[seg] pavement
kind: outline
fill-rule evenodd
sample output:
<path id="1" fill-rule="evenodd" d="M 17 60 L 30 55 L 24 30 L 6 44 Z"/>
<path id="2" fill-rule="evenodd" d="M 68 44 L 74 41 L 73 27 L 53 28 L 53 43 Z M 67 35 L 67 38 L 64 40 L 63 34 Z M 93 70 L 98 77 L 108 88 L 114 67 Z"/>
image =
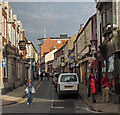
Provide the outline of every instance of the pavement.
<path id="1" fill-rule="evenodd" d="M 96 103 L 92 103 L 92 97 L 87 97 L 87 86 L 85 86 L 85 85 L 81 83 L 80 85 L 80 89 L 79 92 L 80 96 L 89 107 L 91 107 L 91 109 L 93 109 L 95 111 L 109 113 L 119 113 L 119 106 L 120 108 L 119 104 L 115 104 L 111 102 L 107 103 L 102 103 L 102 94 L 100 93 L 97 94 L 97 98 Z"/>
<path id="2" fill-rule="evenodd" d="M 25 90 L 26 84 L 24 84 L 24 85 L 17 88 L 10 92 L 6 93 L 6 94 L 1 96 L 0 98 L 2 98 L 2 106 L 4 106 L 13 104 L 17 103 L 21 100 L 27 95 L 24 90 Z M 34 79 L 33 84 L 35 88 L 36 89 L 38 85 L 39 85 L 41 81 L 39 80 L 35 80 Z"/>

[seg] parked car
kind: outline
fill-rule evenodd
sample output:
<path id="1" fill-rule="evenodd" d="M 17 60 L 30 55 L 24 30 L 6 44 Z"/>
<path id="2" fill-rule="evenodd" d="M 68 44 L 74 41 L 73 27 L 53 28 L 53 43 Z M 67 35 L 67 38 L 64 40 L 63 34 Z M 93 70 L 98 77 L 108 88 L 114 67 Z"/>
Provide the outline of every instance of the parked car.
<path id="1" fill-rule="evenodd" d="M 79 81 L 78 77 L 76 73 L 63 73 L 61 74 L 60 74 L 58 78 L 57 89 L 58 98 L 62 98 L 60 97 L 64 94 L 75 94 L 76 98 L 78 98 L 79 92 Z"/>

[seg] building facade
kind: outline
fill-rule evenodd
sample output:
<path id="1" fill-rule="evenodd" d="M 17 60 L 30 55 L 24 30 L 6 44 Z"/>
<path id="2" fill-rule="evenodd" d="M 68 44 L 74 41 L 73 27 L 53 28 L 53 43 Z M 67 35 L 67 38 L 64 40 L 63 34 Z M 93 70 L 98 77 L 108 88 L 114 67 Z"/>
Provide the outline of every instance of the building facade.
<path id="1" fill-rule="evenodd" d="M 24 84 L 26 80 L 26 74 L 27 70 L 25 66 L 27 63 L 25 58 L 26 54 L 26 50 L 21 50 L 19 46 L 19 41 L 25 41 L 25 30 L 23 30 L 21 22 L 17 20 L 17 15 L 13 15 L 12 12 L 12 8 L 8 2 L 3 2 L 2 5 L 2 18 L 1 22 L 2 30 L 2 48 L 1 46 L 2 52 L 2 56 L 1 54 L 2 59 L 1 80 L 2 78 L 1 82 L 2 86 L 1 85 L 2 91 L 3 95 L 4 94 L 9 91 L 13 90 L 15 88 L 19 87 L 19 86 Z"/>
<path id="2" fill-rule="evenodd" d="M 26 47 L 27 51 L 27 55 L 26 56 L 27 62 L 29 63 L 28 70 L 28 74 L 27 78 L 31 78 L 32 80 L 37 79 L 38 75 L 38 68 L 37 63 L 38 65 L 38 60 L 39 56 L 38 58 L 38 53 L 36 49 L 31 41 L 27 41 Z"/>
<path id="3" fill-rule="evenodd" d="M 87 22 L 81 30 L 80 32 L 79 30 L 79 34 L 77 38 L 74 43 L 74 46 L 77 51 L 74 51 L 77 53 L 75 57 L 76 62 L 76 66 L 77 70 L 76 71 L 80 77 L 80 80 L 83 84 L 88 85 L 87 80 L 88 82 L 88 78 L 90 73 L 94 73 L 96 76 L 97 72 L 97 65 L 96 67 L 92 67 L 92 65 L 90 68 L 90 63 L 91 65 L 92 61 L 96 59 L 95 57 L 95 53 L 97 52 L 97 29 L 96 14 L 93 15 L 93 16 L 89 18 Z"/>
<path id="4" fill-rule="evenodd" d="M 106 73 L 108 77 L 109 77 L 111 82 L 110 87 L 111 100 L 115 103 L 117 103 L 119 102 L 119 98 L 118 96 L 120 92 L 120 71 L 119 73 L 120 65 L 120 47 L 119 43 L 120 43 L 119 39 L 120 35 L 119 33 L 120 23 L 120 16 L 119 18 L 120 11 L 119 13 L 120 8 L 120 4 L 119 0 L 116 0 L 116 2 L 98 2 L 96 3 L 97 13 L 98 13 L 97 16 L 99 26 L 98 26 L 97 30 L 99 33 L 98 37 L 99 41 L 99 46 L 98 44 L 99 51 L 97 55 L 98 63 L 98 68 L 99 80 L 101 80 L 103 76 L 102 77 L 103 73 Z M 114 86 L 113 84 L 114 82 Z"/>

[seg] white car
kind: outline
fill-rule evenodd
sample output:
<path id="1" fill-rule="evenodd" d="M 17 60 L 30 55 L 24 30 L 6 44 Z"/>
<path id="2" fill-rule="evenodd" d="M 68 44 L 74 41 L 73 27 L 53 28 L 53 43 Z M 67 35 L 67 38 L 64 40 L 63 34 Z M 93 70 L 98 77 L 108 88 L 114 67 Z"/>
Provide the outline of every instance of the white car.
<path id="1" fill-rule="evenodd" d="M 75 94 L 76 98 L 78 98 L 79 92 L 79 81 L 78 77 L 76 73 L 63 73 L 59 75 L 58 79 L 57 88 L 58 98 L 61 98 L 61 95 L 66 94 Z"/>

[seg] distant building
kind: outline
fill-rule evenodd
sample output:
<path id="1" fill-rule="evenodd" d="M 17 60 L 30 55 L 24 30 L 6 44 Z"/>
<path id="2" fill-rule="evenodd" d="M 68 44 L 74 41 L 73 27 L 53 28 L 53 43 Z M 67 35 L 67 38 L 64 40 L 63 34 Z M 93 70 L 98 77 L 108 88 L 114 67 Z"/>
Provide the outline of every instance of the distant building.
<path id="1" fill-rule="evenodd" d="M 69 39 L 71 37 L 67 37 L 67 35 L 66 34 L 62 34 L 62 35 L 59 36 L 61 37 L 48 37 L 42 45 L 40 49 L 41 49 L 40 53 L 41 51 L 41 58 L 46 54 L 52 51 L 52 50 L 61 48 L 64 44 L 65 46 L 65 44 Z"/>
<path id="2" fill-rule="evenodd" d="M 27 51 L 27 55 L 26 56 L 27 62 L 29 63 L 28 74 L 28 78 L 32 78 L 32 80 L 36 79 L 38 74 L 38 66 L 37 68 L 38 60 L 38 53 L 36 49 L 31 41 L 27 41 L 26 47 Z"/>
<path id="3" fill-rule="evenodd" d="M 61 34 L 60 37 L 48 37 L 42 45 L 41 44 L 40 50 L 41 64 L 41 71 L 45 71 L 45 69 L 46 67 L 46 71 L 48 67 L 47 66 L 45 67 L 45 62 L 47 64 L 49 62 L 51 62 L 51 60 L 48 60 L 49 61 L 47 62 L 47 60 L 45 60 L 46 59 L 50 58 L 48 57 L 54 54 L 49 52 L 52 52 L 54 49 L 54 51 L 59 49 L 66 44 L 66 43 L 69 39 L 71 37 L 67 37 L 67 34 Z M 49 67 L 50 67 L 50 63 L 49 63 Z M 45 58 L 43 59 L 41 58 Z M 50 55 L 47 55 L 48 54 Z"/>

